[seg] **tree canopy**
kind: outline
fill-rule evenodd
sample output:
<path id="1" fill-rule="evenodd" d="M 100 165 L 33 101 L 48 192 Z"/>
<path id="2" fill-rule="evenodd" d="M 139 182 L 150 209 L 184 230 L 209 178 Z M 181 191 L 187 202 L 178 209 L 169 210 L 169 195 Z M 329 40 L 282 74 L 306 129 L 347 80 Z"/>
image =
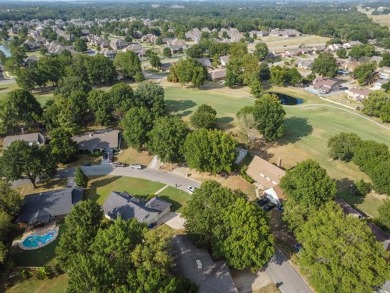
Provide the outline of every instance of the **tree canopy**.
<path id="1" fill-rule="evenodd" d="M 203 128 L 207 129 L 211 129 L 215 127 L 216 121 L 216 115 L 217 113 L 215 109 L 208 105 L 204 104 L 202 104 L 195 112 L 191 117 L 190 119 L 192 126 L 196 128 L 197 129 Z"/>
<path id="2" fill-rule="evenodd" d="M 326 77 L 335 77 L 337 72 L 338 66 L 336 60 L 332 54 L 330 53 L 320 53 L 318 57 L 314 60 L 312 67 L 312 72 L 320 75 Z"/>
<path id="3" fill-rule="evenodd" d="M 340 160 L 348 162 L 352 160 L 354 153 L 355 149 L 361 140 L 356 134 L 352 133 L 341 133 L 332 137 L 328 140 L 329 154 L 331 158 Z"/>

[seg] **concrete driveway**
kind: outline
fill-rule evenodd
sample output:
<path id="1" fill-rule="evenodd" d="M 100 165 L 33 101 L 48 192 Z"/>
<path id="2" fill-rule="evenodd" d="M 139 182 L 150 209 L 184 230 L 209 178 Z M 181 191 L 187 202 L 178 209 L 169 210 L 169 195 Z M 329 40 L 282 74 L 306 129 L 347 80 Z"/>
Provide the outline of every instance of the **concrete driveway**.
<path id="1" fill-rule="evenodd" d="M 175 230 L 184 230 L 185 228 L 184 226 L 185 220 L 181 215 L 180 213 L 170 212 L 158 220 L 157 225 L 165 224 Z"/>

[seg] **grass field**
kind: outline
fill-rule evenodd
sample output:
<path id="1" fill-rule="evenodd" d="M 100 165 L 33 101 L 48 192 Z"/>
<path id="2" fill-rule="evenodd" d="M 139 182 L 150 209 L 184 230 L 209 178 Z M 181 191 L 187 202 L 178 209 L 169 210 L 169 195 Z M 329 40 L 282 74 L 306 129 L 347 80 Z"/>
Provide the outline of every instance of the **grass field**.
<path id="1" fill-rule="evenodd" d="M 69 279 L 66 275 L 61 275 L 61 276 L 49 279 L 41 280 L 30 279 L 20 282 L 9 288 L 4 292 L 9 293 L 40 293 L 44 292 L 51 293 L 65 293 Z"/>
<path id="2" fill-rule="evenodd" d="M 59 234 L 55 240 L 47 245 L 41 248 L 34 250 L 18 250 L 17 252 L 13 252 L 12 255 L 15 262 L 16 266 L 31 266 L 33 267 L 49 265 L 53 265 L 56 263 L 55 254 L 55 248 L 57 245 L 61 234 L 64 232 L 65 226 L 64 224 L 60 225 Z"/>
<path id="3" fill-rule="evenodd" d="M 358 9 L 358 11 L 365 14 L 375 22 L 383 26 L 387 26 L 390 27 L 390 15 L 372 15 L 372 14 L 374 11 L 374 9 L 367 10 L 359 6 Z"/>
<path id="4" fill-rule="evenodd" d="M 303 44 L 307 46 L 312 45 L 324 44 L 330 39 L 326 37 L 317 36 L 313 35 L 307 35 L 303 36 L 290 38 L 278 37 L 273 37 L 269 36 L 260 38 L 262 42 L 265 42 L 270 49 L 275 48 L 284 47 L 284 46 L 288 47 L 297 46 Z M 249 48 L 250 50 L 252 46 L 250 44 Z M 254 49 L 254 44 L 253 47 Z"/>
<path id="5" fill-rule="evenodd" d="M 172 187 L 168 187 L 158 194 L 159 197 L 171 203 L 172 204 L 171 211 L 175 211 L 180 213 L 182 212 L 185 205 L 190 198 L 191 196 L 187 193 L 178 189 Z"/>

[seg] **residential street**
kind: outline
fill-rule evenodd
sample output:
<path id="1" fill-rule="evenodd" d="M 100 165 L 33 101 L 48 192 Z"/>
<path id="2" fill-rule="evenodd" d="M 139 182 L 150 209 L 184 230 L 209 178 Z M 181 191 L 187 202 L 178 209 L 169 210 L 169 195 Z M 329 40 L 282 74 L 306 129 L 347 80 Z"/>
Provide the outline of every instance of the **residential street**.
<path id="1" fill-rule="evenodd" d="M 282 293 L 311 293 L 312 291 L 306 284 L 301 277 L 295 270 L 287 260 L 286 256 L 278 249 L 276 253 L 269 263 L 265 271 L 266 271 L 271 278 L 274 283 L 279 285 L 279 288 Z"/>
<path id="2" fill-rule="evenodd" d="M 121 167 L 113 168 L 112 165 L 94 165 L 86 167 L 81 167 L 87 176 L 102 176 L 106 175 L 131 177 L 140 178 L 163 183 L 177 188 L 186 192 L 187 186 L 200 187 L 200 183 L 194 180 L 172 173 L 154 169 L 146 168 L 142 170 L 131 169 L 130 167 Z M 75 170 L 74 168 L 70 169 L 58 170 L 58 176 L 62 178 L 72 176 Z"/>

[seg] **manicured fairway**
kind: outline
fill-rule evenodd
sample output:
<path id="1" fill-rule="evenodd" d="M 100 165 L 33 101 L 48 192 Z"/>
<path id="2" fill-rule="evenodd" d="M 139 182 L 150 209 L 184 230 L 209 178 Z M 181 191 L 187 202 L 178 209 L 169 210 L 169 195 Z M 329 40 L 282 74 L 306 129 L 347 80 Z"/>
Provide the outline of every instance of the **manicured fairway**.
<path id="1" fill-rule="evenodd" d="M 20 282 L 9 288 L 4 292 L 9 293 L 40 293 L 44 292 L 53 293 L 65 293 L 69 279 L 66 275 L 61 275 L 61 276 L 49 279 L 42 280 L 30 279 Z"/>

